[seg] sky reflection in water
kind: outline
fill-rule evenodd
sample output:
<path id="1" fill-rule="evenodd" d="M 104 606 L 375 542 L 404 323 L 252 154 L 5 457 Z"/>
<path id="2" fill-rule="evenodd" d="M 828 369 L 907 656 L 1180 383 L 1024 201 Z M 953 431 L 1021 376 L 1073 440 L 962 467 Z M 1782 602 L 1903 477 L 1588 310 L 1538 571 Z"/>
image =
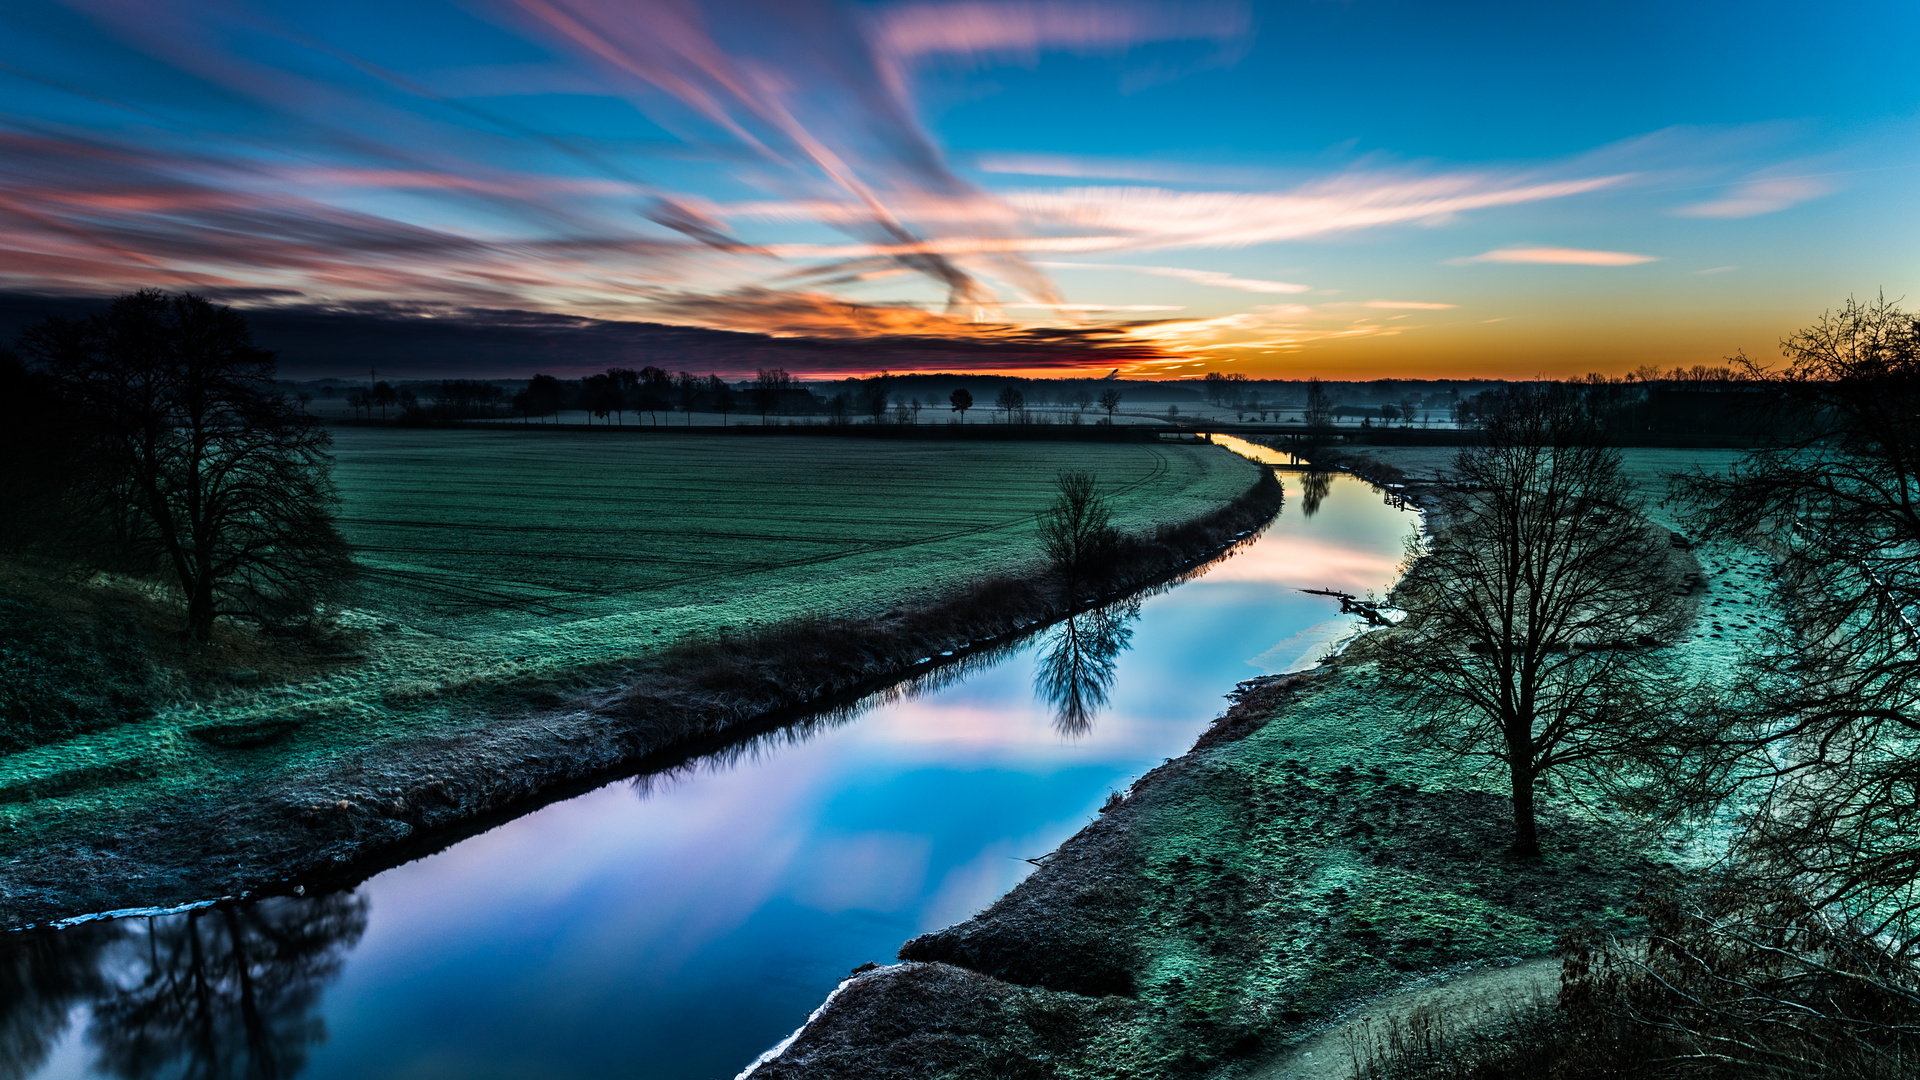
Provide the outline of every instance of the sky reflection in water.
<path id="1" fill-rule="evenodd" d="M 277 1074 L 325 1078 L 728 1077 L 795 1027 L 853 965 L 889 961 L 901 941 L 984 908 L 1090 818 L 1109 792 L 1191 745 L 1237 680 L 1314 663 L 1346 623 L 1333 600 L 1296 591 L 1312 587 L 1363 593 L 1389 584 L 1413 520 L 1359 481 L 1335 474 L 1314 516 L 1299 512 L 1300 473 L 1288 473 L 1289 507 L 1259 540 L 1196 580 L 1124 608 L 1056 627 L 954 684 L 889 701 L 795 743 L 776 739 L 738 758 L 639 786 L 622 782 L 533 813 L 432 857 L 377 875 L 349 898 L 284 899 L 246 907 L 242 925 L 217 912 L 85 927 L 39 942 L 27 987 L 0 987 L 19 999 L 0 1018 L 0 1056 L 45 1062 L 34 1077 L 175 1076 L 196 1047 L 216 1046 L 222 1062 L 196 1075 L 249 1076 L 247 1044 L 278 1061 Z M 184 986 L 178 961 L 151 960 L 145 935 L 180 942 L 190 926 L 224 948 L 228 968 L 199 976 L 212 1012 L 151 1001 L 154 985 Z M 273 987 L 268 1027 L 246 1024 L 245 985 Z M 317 930 L 236 940 L 234 926 L 301 924 L 304 916 Z M 238 980 L 234 941 L 253 966 Z"/>

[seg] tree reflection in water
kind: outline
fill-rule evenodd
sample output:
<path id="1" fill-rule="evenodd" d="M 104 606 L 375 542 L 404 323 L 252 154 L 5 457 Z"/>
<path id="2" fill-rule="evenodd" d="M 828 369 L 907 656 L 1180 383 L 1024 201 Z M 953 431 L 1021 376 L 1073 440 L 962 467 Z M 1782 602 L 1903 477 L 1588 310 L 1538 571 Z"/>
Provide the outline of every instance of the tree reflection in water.
<path id="1" fill-rule="evenodd" d="M 11 1002 L 0 1017 L 0 1053 L 13 1067 L 0 1065 L 0 1080 L 32 1074 L 59 1038 L 74 1005 L 87 1004 L 92 1014 L 85 1038 L 96 1052 L 95 1071 L 129 1080 L 164 1077 L 197 1080 L 276 1080 L 299 1074 L 311 1049 L 326 1037 L 317 1009 L 320 996 L 366 928 L 367 901 L 348 894 L 309 898 L 279 898 L 145 919 L 87 924 L 67 930 L 22 935 L 0 952 L 0 978 Z"/>
<path id="2" fill-rule="evenodd" d="M 1140 614 L 1140 603 L 1135 599 L 1074 615 L 1049 630 L 1044 637 L 1035 676 L 1035 692 L 1055 709 L 1054 726 L 1061 734 L 1076 738 L 1090 731 L 1099 711 L 1107 704 L 1118 655 L 1130 645 L 1133 620 Z"/>
<path id="3" fill-rule="evenodd" d="M 1301 476 L 1303 497 L 1302 502 L 1302 510 L 1305 516 L 1310 518 L 1316 514 L 1322 502 L 1330 492 L 1332 475 L 1328 472 L 1315 470 L 1306 472 Z"/>

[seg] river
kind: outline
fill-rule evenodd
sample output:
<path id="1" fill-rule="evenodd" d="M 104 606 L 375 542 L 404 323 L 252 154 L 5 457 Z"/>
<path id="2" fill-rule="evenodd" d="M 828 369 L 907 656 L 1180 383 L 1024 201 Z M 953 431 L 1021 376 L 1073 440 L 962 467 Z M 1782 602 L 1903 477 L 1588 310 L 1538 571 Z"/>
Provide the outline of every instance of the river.
<path id="1" fill-rule="evenodd" d="M 155 918 L 95 922 L 0 942 L 0 1080 L 96 1077 L 498 1078 L 724 1080 L 792 1031 L 856 964 L 887 961 L 906 938 L 962 919 L 992 902 L 1144 771 L 1187 750 L 1240 679 L 1311 666 L 1354 626 L 1318 588 L 1361 594 L 1390 585 L 1414 518 L 1353 477 L 1285 473 L 1288 505 L 1259 538 L 1186 583 L 1042 633 L 939 684 L 879 695 L 853 712 L 667 775 L 621 782 L 533 812 L 429 857 L 375 875 L 349 894 L 268 899 Z"/>

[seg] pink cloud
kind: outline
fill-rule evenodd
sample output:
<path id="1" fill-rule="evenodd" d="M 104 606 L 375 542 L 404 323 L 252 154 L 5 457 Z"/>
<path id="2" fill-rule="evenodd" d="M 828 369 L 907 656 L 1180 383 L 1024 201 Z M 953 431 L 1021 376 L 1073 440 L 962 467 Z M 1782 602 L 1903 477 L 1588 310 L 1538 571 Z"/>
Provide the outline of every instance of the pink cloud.
<path id="1" fill-rule="evenodd" d="M 1830 193 L 1832 186 L 1819 178 L 1802 177 L 1753 180 L 1739 185 L 1722 197 L 1680 208 L 1674 212 L 1682 216 L 1709 218 L 1744 218 L 1773 213 Z"/>
<path id="2" fill-rule="evenodd" d="M 1506 263 L 1616 267 L 1634 265 L 1660 260 L 1658 256 L 1613 251 L 1552 247 L 1510 247 L 1485 252 L 1479 255 L 1447 260 L 1451 265 L 1464 265 L 1478 263 Z"/>

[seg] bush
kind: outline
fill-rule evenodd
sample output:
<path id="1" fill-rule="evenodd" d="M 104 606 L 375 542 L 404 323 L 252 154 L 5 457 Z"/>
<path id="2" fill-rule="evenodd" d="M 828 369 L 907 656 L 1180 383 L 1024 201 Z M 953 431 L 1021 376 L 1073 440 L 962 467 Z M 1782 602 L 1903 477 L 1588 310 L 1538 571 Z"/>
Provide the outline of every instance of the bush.
<path id="1" fill-rule="evenodd" d="M 151 715 L 151 664 L 137 642 L 105 623 L 80 628 L 12 599 L 0 599 L 0 753 L 10 753 Z"/>

